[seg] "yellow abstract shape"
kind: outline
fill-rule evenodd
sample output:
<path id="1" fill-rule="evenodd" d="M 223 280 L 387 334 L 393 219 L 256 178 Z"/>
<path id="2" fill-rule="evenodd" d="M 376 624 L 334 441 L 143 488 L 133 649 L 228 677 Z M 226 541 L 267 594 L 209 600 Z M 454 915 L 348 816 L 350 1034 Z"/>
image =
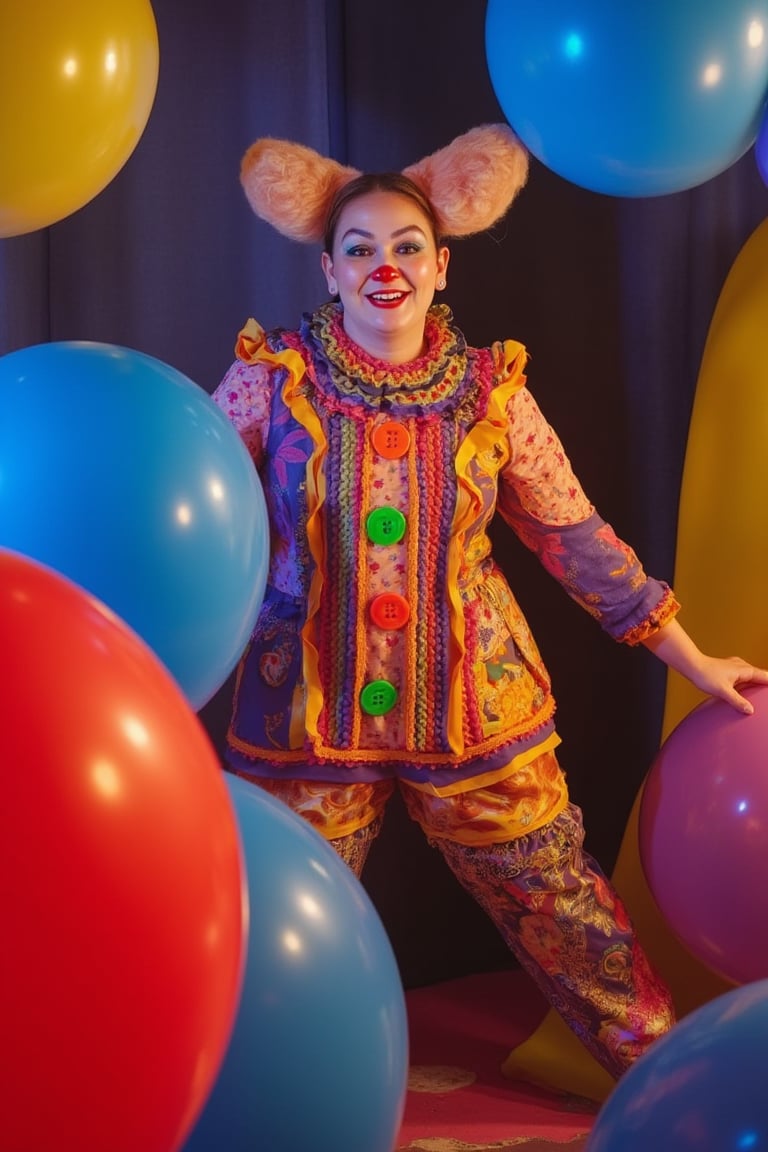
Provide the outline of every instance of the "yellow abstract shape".
<path id="1" fill-rule="evenodd" d="M 768 559 L 768 219 L 756 229 L 741 250 L 727 278 L 716 307 L 703 354 L 688 437 L 679 511 L 674 588 L 683 606 L 679 620 L 704 651 L 721 656 L 737 654 L 763 667 L 768 667 L 768 611 L 766 607 L 766 575 Z M 680 1018 L 733 986 L 708 970 L 679 943 L 657 908 L 644 877 L 639 854 L 637 826 L 642 788 L 631 811 L 612 879 L 629 910 L 647 953 L 668 983 Z M 550 1011 L 530 1038 L 512 1051 L 501 1068 L 505 1075 L 601 1101 L 609 1095 L 614 1082 L 581 1045 L 556 1012 Z M 668 677 L 662 739 L 704 698 L 688 681 L 671 671 Z"/>
<path id="2" fill-rule="evenodd" d="M 0 238 L 25 234 L 63 219 L 95 197 L 120 170 L 138 143 L 154 103 L 159 71 L 159 48 L 154 14 L 148 0 L 38 0 L 34 3 L 3 3 L 0 53 Z"/>
<path id="3" fill-rule="evenodd" d="M 704 351 L 691 420 L 682 484 L 676 558 L 675 587 L 684 608 L 679 618 L 703 650 L 722 656 L 738 655 L 768 667 L 768 612 L 766 608 L 766 572 L 768 568 L 768 218 L 754 231 L 735 262 L 718 301 Z M 703 697 L 680 676 L 669 676 L 664 725 L 665 737 Z"/>

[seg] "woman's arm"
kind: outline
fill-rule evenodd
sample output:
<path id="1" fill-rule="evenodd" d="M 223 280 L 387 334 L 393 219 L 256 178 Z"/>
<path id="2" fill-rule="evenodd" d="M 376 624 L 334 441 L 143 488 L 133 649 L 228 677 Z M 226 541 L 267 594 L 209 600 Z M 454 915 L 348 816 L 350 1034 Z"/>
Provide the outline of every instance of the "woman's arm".
<path id="1" fill-rule="evenodd" d="M 688 679 L 693 685 L 709 695 L 720 698 L 745 714 L 753 714 L 753 704 L 737 691 L 737 686 L 753 683 L 768 683 L 768 671 L 754 666 L 739 657 L 721 658 L 708 656 L 702 653 L 677 620 L 673 619 L 643 641 L 643 645 L 666 664 Z"/>
<path id="2" fill-rule="evenodd" d="M 704 655 L 674 617 L 679 606 L 668 586 L 647 577 L 632 550 L 603 523 L 583 493 L 554 430 L 549 425 L 526 387 L 513 396 L 508 406 L 511 456 L 499 494 L 499 510 L 523 542 L 537 554 L 542 563 L 576 601 L 593 614 L 613 638 L 629 643 L 641 643 L 700 690 L 723 700 L 747 715 L 754 711 L 752 704 L 736 690 L 739 685 L 768 682 L 768 672 L 737 657 L 723 659 Z"/>

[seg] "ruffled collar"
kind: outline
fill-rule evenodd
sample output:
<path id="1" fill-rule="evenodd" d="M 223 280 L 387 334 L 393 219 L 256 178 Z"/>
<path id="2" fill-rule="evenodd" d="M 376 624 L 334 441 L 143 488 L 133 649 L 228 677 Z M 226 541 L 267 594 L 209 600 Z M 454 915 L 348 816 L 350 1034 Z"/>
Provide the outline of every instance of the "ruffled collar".
<path id="1" fill-rule="evenodd" d="M 450 309 L 444 305 L 432 305 L 425 320 L 426 353 L 417 359 L 401 365 L 394 365 L 370 355 L 348 338 L 343 326 L 343 311 L 340 304 L 329 303 L 303 318 L 299 336 L 310 351 L 315 368 L 316 386 L 323 397 L 333 405 L 334 398 L 343 405 L 355 402 L 369 408 L 396 408 L 427 410 L 454 408 L 466 398 L 467 389 L 471 386 L 466 342 L 462 333 L 454 325 Z"/>

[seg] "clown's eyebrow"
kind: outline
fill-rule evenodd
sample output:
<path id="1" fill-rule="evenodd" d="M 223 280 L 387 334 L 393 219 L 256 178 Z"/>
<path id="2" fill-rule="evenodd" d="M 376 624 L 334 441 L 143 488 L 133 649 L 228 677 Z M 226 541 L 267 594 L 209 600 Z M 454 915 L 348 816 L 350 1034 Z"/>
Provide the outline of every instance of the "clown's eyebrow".
<path id="1" fill-rule="evenodd" d="M 352 234 L 358 235 L 368 239 L 373 239 L 375 235 L 371 232 L 361 228 L 351 227 L 342 235 L 342 241 L 347 239 Z M 425 234 L 422 229 L 416 224 L 412 224 L 396 230 L 391 235 L 392 239 L 411 231 L 418 231 L 423 237 Z"/>

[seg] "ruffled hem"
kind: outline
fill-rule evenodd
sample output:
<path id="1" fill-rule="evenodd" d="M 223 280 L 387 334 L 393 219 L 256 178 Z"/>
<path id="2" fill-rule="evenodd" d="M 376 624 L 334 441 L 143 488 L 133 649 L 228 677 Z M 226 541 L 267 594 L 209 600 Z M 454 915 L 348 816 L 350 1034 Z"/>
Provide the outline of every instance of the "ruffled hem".
<path id="1" fill-rule="evenodd" d="M 681 606 L 671 588 L 665 587 L 664 595 L 654 608 L 643 621 L 629 629 L 626 633 L 616 639 L 620 642 L 632 646 L 637 646 L 659 631 L 677 615 Z"/>

